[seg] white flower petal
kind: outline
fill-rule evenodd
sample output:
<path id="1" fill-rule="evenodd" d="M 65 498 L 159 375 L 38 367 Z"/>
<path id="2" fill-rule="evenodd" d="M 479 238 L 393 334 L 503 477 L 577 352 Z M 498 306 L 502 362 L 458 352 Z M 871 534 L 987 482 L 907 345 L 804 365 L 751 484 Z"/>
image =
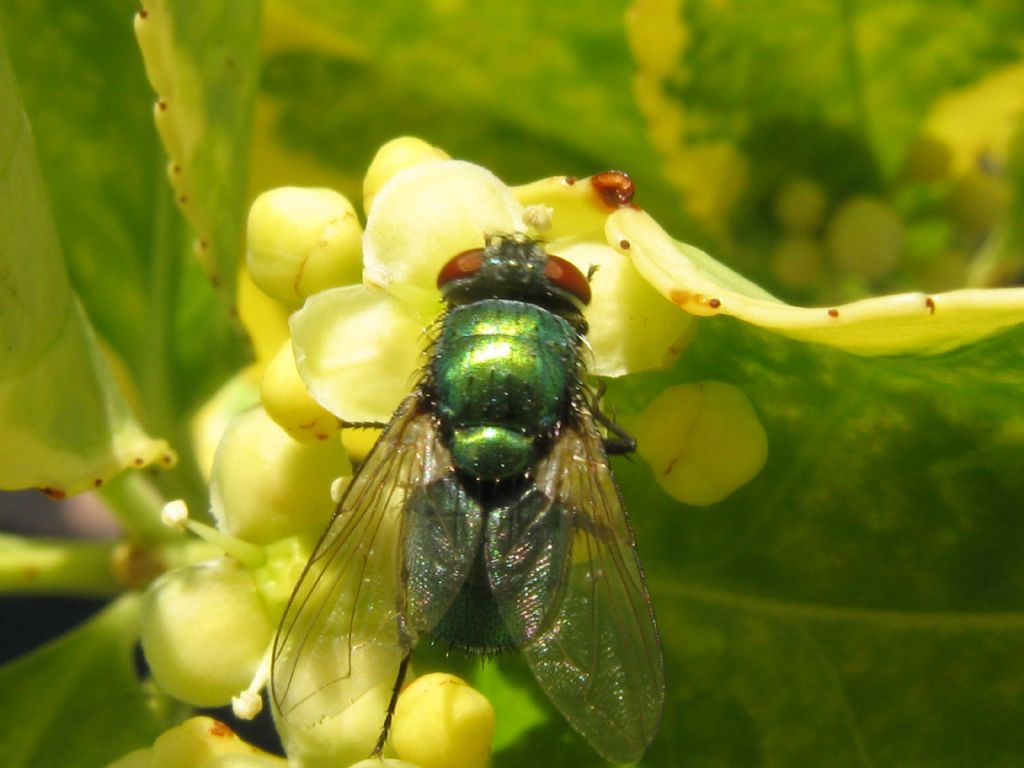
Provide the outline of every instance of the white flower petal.
<path id="1" fill-rule="evenodd" d="M 594 357 L 588 368 L 590 373 L 601 376 L 619 376 L 638 371 L 663 368 L 672 362 L 681 350 L 693 318 L 664 298 L 637 272 L 628 257 L 603 244 L 577 243 L 557 250 L 556 254 L 571 262 L 585 275 L 595 266 L 591 280 L 592 300 L 585 313 L 589 328 L 587 336 Z"/>
<path id="2" fill-rule="evenodd" d="M 462 251 L 483 246 L 485 235 L 490 233 L 523 231 L 522 208 L 505 184 L 484 168 L 467 162 L 438 160 L 419 164 L 397 173 L 376 195 L 367 223 L 364 239 L 364 279 L 393 292 L 400 291 L 400 285 L 412 286 L 427 295 L 436 295 L 436 281 L 439 270 L 449 259 Z"/>
<path id="3" fill-rule="evenodd" d="M 310 298 L 302 308 L 291 316 L 290 325 L 298 370 L 314 399 L 341 419 L 352 422 L 387 421 L 403 397 L 408 394 L 416 383 L 416 372 L 422 364 L 422 353 L 426 343 L 423 330 L 429 322 L 387 293 L 373 291 L 362 286 L 345 286 L 320 293 Z"/>

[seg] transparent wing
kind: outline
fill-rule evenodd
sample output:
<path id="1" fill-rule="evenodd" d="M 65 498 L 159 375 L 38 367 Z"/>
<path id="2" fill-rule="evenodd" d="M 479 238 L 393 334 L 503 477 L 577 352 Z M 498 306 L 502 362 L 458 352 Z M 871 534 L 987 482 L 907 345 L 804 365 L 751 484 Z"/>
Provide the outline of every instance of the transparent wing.
<path id="1" fill-rule="evenodd" d="M 285 611 L 275 640 L 272 659 L 271 692 L 275 715 L 295 727 L 309 727 L 346 709 L 352 702 L 380 683 L 393 684 L 400 662 L 415 643 L 422 622 L 410 614 L 404 589 L 403 550 L 406 508 L 425 485 L 449 472 L 450 457 L 438 440 L 433 418 L 415 392 L 401 406 L 348 487 L 336 512 L 300 578 Z"/>
<path id="2" fill-rule="evenodd" d="M 565 429 L 548 458 L 539 464 L 536 479 L 538 488 L 553 504 L 564 508 L 571 535 L 562 591 L 556 607 L 546 615 L 542 629 L 521 649 L 540 685 L 566 718 L 604 758 L 616 764 L 639 761 L 657 730 L 664 702 L 664 675 L 659 641 L 649 597 L 627 517 L 592 415 L 583 412 L 576 429 Z"/>

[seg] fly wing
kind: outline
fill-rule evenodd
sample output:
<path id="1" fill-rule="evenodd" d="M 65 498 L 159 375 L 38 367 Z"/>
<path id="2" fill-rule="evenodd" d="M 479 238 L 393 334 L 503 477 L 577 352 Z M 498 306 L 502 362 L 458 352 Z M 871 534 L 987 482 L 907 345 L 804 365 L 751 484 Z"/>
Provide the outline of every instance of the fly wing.
<path id="1" fill-rule="evenodd" d="M 603 444 L 591 414 L 581 413 L 576 427 L 563 431 L 550 454 L 537 467 L 536 486 L 551 502 L 551 507 L 563 507 L 571 530 L 560 597 L 545 617 L 542 629 L 521 649 L 538 682 L 565 717 L 604 758 L 614 763 L 630 763 L 639 760 L 652 740 L 661 718 L 664 699 L 664 678 L 660 644 L 650 602 L 627 515 L 609 467 Z"/>
<path id="2" fill-rule="evenodd" d="M 405 586 L 405 546 L 406 512 L 424 486 L 450 473 L 450 457 L 438 438 L 435 422 L 419 393 L 412 394 L 402 404 L 346 490 L 333 517 L 300 578 L 285 611 L 273 647 L 271 689 L 275 716 L 293 727 L 309 727 L 346 709 L 352 702 L 377 685 L 394 682 L 399 664 L 414 644 L 426 620 L 423 607 L 407 604 Z M 438 606 L 449 604 L 465 577 L 459 562 L 437 584 Z"/>

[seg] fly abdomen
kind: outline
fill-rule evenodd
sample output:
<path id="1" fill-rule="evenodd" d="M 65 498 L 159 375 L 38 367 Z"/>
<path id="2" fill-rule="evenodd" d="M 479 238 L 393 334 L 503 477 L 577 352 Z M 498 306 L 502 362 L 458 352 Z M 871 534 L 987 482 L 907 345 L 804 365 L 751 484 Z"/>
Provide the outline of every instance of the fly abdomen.
<path id="1" fill-rule="evenodd" d="M 563 419 L 575 384 L 578 338 L 572 326 L 561 317 L 538 306 L 518 301 L 489 299 L 454 308 L 444 319 L 435 350 L 431 372 L 438 411 L 455 465 L 466 474 L 490 481 L 527 473 Z"/>

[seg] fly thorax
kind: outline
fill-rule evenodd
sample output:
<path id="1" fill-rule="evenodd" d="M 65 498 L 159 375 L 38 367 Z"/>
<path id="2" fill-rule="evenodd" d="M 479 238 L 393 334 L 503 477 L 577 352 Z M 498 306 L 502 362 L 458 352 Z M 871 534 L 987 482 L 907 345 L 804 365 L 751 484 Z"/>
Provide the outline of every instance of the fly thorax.
<path id="1" fill-rule="evenodd" d="M 559 423 L 563 420 L 577 376 L 578 335 L 566 319 L 535 305 L 518 301 L 489 299 L 452 309 L 444 318 L 434 353 L 431 369 L 439 415 L 454 463 L 463 473 L 485 479 L 499 479 L 527 472 L 548 444 Z"/>

